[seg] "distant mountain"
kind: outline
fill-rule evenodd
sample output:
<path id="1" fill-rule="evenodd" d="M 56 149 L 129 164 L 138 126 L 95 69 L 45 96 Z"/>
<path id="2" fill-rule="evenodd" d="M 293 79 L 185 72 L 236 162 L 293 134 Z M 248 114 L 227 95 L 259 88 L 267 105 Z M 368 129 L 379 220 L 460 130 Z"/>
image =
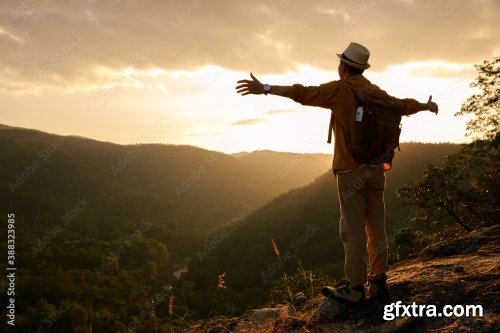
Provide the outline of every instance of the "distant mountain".
<path id="1" fill-rule="evenodd" d="M 317 158 L 312 155 L 270 152 L 254 152 L 238 158 L 221 153 L 188 146 L 160 145 L 119 145 L 78 137 L 64 137 L 36 131 L 5 126 L 0 132 L 0 153 L 6 162 L 0 173 L 0 181 L 17 195 L 42 192 L 52 199 L 59 197 L 63 200 L 85 196 L 101 198 L 129 190 L 151 195 L 189 207 L 190 212 L 201 214 L 197 224 L 201 226 L 218 226 L 240 212 L 245 205 L 258 207 L 280 193 L 309 183 L 329 169 L 324 157 Z M 277 175 L 281 169 L 284 173 L 280 179 Z M 267 161 L 261 159 L 264 154 Z"/>
<path id="2" fill-rule="evenodd" d="M 250 153 L 241 153 L 236 155 L 239 159 L 249 165 L 272 181 L 273 187 L 280 193 L 288 191 L 288 190 L 306 185 L 312 182 L 315 178 L 320 176 L 331 169 L 332 156 L 325 154 L 305 154 L 277 152 L 266 150 L 263 150 Z"/>
<path id="3" fill-rule="evenodd" d="M 229 155 L 188 146 L 158 145 L 134 145 L 124 146 L 77 137 L 55 135 L 33 130 L 6 127 L 0 130 L 0 159 L 2 163 L 0 170 L 0 196 L 2 200 L 0 206 L 4 211 L 17 211 L 19 228 L 28 232 L 37 232 L 41 234 L 59 224 L 59 218 L 69 211 L 82 199 L 89 203 L 85 209 L 66 230 L 72 230 L 77 227 L 87 235 L 98 238 L 109 239 L 111 230 L 124 228 L 125 221 L 149 218 L 170 230 L 162 240 L 171 248 L 185 248 L 182 255 L 189 253 L 190 244 L 181 241 L 178 234 L 191 234 L 192 227 L 205 232 L 220 226 L 249 207 L 257 208 L 278 193 L 267 178 L 250 166 Z"/>
<path id="4" fill-rule="evenodd" d="M 218 241 L 221 234 L 215 234 L 207 238 L 192 258 L 188 271 L 181 280 L 194 282 L 196 298 L 188 300 L 196 309 L 200 309 L 200 316 L 206 315 L 203 300 L 215 298 L 213 285 L 220 273 L 224 272 L 227 285 L 226 297 L 239 306 L 240 311 L 262 304 L 267 298 L 274 281 L 286 272 L 294 272 L 297 266 L 297 258 L 305 266 L 317 272 L 324 272 L 338 278 L 343 275 L 343 248 L 338 236 L 339 208 L 336 183 L 332 174 L 328 172 L 309 185 L 289 192 L 274 199 L 263 207 L 255 211 L 243 221 L 234 225 L 223 234 L 222 240 Z M 386 223 L 389 237 L 396 231 L 408 224 L 412 216 L 411 207 L 403 206 L 396 196 L 396 190 L 404 184 L 416 180 L 428 164 L 441 164 L 444 156 L 457 151 L 460 146 L 452 144 L 433 144 L 407 143 L 401 145 L 401 152 L 396 155 L 393 170 L 386 173 L 387 182 L 385 195 L 386 209 Z M 279 259 L 274 252 L 271 239 L 275 241 L 280 251 Z"/>

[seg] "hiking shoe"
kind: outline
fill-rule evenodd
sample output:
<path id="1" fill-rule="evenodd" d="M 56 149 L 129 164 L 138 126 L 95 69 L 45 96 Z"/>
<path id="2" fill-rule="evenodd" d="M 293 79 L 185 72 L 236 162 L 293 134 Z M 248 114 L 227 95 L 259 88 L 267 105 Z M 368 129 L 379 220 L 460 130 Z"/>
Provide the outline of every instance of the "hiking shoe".
<path id="1" fill-rule="evenodd" d="M 370 302 L 377 302 L 385 304 L 391 303 L 391 296 L 387 284 L 387 278 L 385 275 L 381 277 L 368 277 L 368 280 L 366 290 L 366 300 Z"/>
<path id="2" fill-rule="evenodd" d="M 363 285 L 355 285 L 346 281 L 343 283 L 335 287 L 331 287 L 327 286 L 323 287 L 322 292 L 323 295 L 333 300 L 349 305 L 360 305 L 364 304 L 365 298 L 365 289 Z"/>

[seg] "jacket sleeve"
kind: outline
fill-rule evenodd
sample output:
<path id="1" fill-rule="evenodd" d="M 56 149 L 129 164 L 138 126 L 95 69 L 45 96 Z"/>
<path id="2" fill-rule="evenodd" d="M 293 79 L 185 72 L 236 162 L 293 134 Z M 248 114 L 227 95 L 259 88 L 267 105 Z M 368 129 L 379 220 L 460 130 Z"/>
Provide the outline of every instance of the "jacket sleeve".
<path id="1" fill-rule="evenodd" d="M 385 91 L 381 89 L 375 85 L 377 89 L 370 95 L 374 97 L 394 104 L 403 105 L 403 114 L 407 116 L 417 113 L 419 110 L 420 102 L 414 99 L 408 98 L 400 99 L 390 95 Z"/>
<path id="2" fill-rule="evenodd" d="M 294 84 L 295 94 L 293 100 L 303 105 L 315 106 L 319 107 L 328 108 L 332 108 L 336 103 L 338 83 L 337 81 L 333 81 L 328 83 L 322 84 L 318 86 L 304 86 L 300 84 Z"/>

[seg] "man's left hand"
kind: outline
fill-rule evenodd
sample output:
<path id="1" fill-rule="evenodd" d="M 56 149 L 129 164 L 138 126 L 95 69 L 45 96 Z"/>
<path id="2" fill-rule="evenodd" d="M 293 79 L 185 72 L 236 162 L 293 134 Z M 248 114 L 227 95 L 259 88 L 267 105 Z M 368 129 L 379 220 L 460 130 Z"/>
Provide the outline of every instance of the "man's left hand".
<path id="1" fill-rule="evenodd" d="M 430 95 L 430 96 L 427 103 L 427 109 L 432 112 L 436 114 L 438 113 L 438 105 L 434 102 L 432 102 L 432 95 Z"/>

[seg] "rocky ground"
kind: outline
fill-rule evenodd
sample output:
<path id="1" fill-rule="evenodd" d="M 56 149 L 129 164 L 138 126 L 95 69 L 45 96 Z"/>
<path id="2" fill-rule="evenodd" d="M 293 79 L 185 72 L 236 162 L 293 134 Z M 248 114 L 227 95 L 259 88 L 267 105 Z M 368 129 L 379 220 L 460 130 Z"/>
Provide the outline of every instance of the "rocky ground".
<path id="1" fill-rule="evenodd" d="M 403 305 L 418 304 L 435 304 L 438 313 L 444 305 L 483 305 L 483 317 L 421 317 L 411 316 L 397 317 L 389 321 L 383 320 L 384 310 L 382 306 L 371 306 L 358 312 L 319 296 L 307 301 L 303 306 L 279 305 L 275 307 L 252 310 L 237 318 L 218 317 L 206 322 L 197 324 L 184 332 L 189 333 L 253 332 L 257 333 L 306 332 L 314 333 L 325 332 L 378 332 L 382 333 L 405 332 L 500 332 L 500 224 L 492 227 L 474 232 L 462 238 L 446 244 L 440 244 L 427 248 L 416 258 L 396 265 L 390 268 L 388 281 L 393 301 L 401 301 Z"/>

